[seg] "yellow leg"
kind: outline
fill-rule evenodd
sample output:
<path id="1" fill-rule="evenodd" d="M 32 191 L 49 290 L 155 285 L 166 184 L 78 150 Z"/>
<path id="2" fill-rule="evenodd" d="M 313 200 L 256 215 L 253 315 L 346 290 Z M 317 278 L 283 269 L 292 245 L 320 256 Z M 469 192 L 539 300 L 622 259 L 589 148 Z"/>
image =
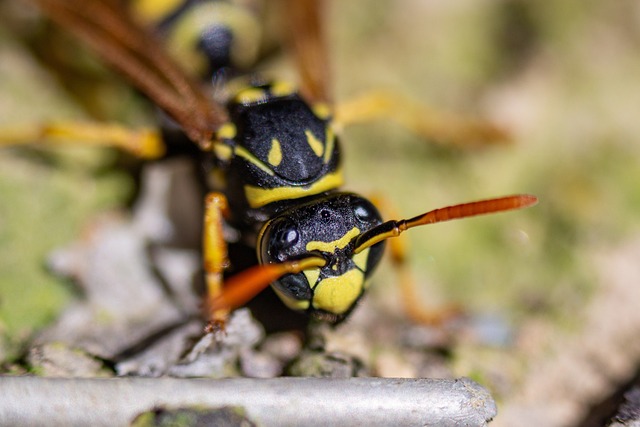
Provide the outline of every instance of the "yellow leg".
<path id="1" fill-rule="evenodd" d="M 400 288 L 404 309 L 409 319 L 417 323 L 429 325 L 440 325 L 449 320 L 461 314 L 460 308 L 454 305 L 449 305 L 441 307 L 426 307 L 420 303 L 421 299 L 417 291 L 417 286 L 406 264 L 406 246 L 401 239 L 397 238 L 388 240 L 390 250 L 392 263 L 398 275 L 398 281 Z"/>
<path id="2" fill-rule="evenodd" d="M 459 117 L 455 115 L 439 112 L 415 101 L 394 93 L 382 91 L 375 91 L 344 102 L 336 107 L 335 116 L 335 122 L 338 128 L 344 127 L 356 123 L 368 122 L 381 119 L 391 119 L 419 136 L 442 143 L 466 146 L 475 146 L 510 142 L 510 137 L 507 131 L 496 125 L 480 119 Z"/>
<path id="3" fill-rule="evenodd" d="M 55 145 L 63 143 L 73 143 L 85 145 L 108 146 L 119 148 L 141 158 L 150 159 L 161 157 L 165 151 L 165 147 L 158 131 L 154 129 L 144 128 L 134 130 L 114 124 L 74 122 L 53 122 L 39 125 L 25 125 L 6 127 L 0 127 L 0 146 L 19 145 L 34 143 Z"/>
<path id="4" fill-rule="evenodd" d="M 398 237 L 387 240 L 391 263 L 398 277 L 397 281 L 400 288 L 400 295 L 404 310 L 408 318 L 416 323 L 431 325 L 440 325 L 450 319 L 459 315 L 462 311 L 456 306 L 452 305 L 441 307 L 427 307 L 421 303 L 421 298 L 417 290 L 417 285 L 411 272 L 406 262 L 408 250 L 408 246 L 402 237 Z M 397 214 L 389 202 L 383 198 L 374 196 L 373 200 L 375 205 L 389 217 L 394 218 L 398 218 Z"/>
<path id="5" fill-rule="evenodd" d="M 206 330 L 211 331 L 223 329 L 230 310 L 228 307 L 214 308 L 213 302 L 223 294 L 223 272 L 229 265 L 227 247 L 223 233 L 224 218 L 230 214 L 226 197 L 219 193 L 209 193 L 206 197 L 205 204 L 203 246 L 203 252 L 207 298 L 205 303 L 209 324 Z"/>
<path id="6" fill-rule="evenodd" d="M 206 287 L 207 294 L 205 305 L 205 313 L 208 323 L 205 332 L 212 332 L 223 331 L 230 311 L 246 303 L 282 275 L 290 273 L 295 274 L 307 269 L 313 269 L 323 266 L 327 263 L 323 258 L 315 256 L 289 262 L 260 265 L 255 266 L 241 272 L 224 281 L 223 275 L 225 270 L 229 265 L 227 247 L 223 234 L 224 219 L 230 214 L 226 197 L 219 193 L 209 193 L 206 198 L 205 205 L 203 247 Z"/>

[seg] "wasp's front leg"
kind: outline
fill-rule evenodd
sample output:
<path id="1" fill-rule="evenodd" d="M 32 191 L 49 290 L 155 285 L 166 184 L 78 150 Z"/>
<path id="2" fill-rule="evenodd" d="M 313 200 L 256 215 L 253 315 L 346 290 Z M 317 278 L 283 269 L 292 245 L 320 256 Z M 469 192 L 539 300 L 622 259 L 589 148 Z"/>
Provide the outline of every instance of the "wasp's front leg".
<path id="1" fill-rule="evenodd" d="M 223 277 L 224 271 L 229 265 L 227 246 L 223 231 L 224 219 L 229 217 L 229 209 L 226 197 L 222 193 L 213 192 L 206 195 L 205 204 L 203 239 L 203 252 L 205 275 L 206 291 L 207 295 L 205 304 L 206 316 L 208 323 L 205 331 L 210 332 L 223 330 L 225 323 L 230 311 L 228 307 L 216 307 L 212 304 L 223 292 Z"/>

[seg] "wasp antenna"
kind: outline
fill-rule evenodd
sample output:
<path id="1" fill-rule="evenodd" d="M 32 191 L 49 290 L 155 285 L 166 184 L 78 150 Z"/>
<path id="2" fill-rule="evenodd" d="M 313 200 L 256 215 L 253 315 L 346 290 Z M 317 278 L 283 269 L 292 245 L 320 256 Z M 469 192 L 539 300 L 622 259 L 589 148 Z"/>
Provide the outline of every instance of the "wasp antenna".
<path id="1" fill-rule="evenodd" d="M 409 219 L 397 220 L 390 220 L 360 235 L 355 238 L 355 248 L 354 252 L 358 253 L 367 248 L 375 244 L 388 238 L 395 237 L 410 228 L 418 226 L 481 215 L 529 207 L 535 205 L 538 201 L 537 197 L 530 195 L 513 195 L 504 197 L 472 202 L 450 206 L 433 210 Z"/>
<path id="2" fill-rule="evenodd" d="M 500 212 L 528 207 L 537 203 L 537 197 L 530 195 L 514 195 L 504 197 L 466 203 L 451 206 L 434 210 L 407 220 L 398 221 L 398 226 L 401 232 L 413 227 L 423 225 L 480 215 Z"/>
<path id="3" fill-rule="evenodd" d="M 255 266 L 239 273 L 225 281 L 224 289 L 221 294 L 216 296 L 207 303 L 207 309 L 211 312 L 223 309 L 234 309 L 243 305 L 249 301 L 277 279 L 286 274 L 292 274 L 299 273 L 307 269 L 316 268 L 324 266 L 327 262 L 322 258 L 314 256 L 298 260 L 282 263 L 274 263 Z"/>

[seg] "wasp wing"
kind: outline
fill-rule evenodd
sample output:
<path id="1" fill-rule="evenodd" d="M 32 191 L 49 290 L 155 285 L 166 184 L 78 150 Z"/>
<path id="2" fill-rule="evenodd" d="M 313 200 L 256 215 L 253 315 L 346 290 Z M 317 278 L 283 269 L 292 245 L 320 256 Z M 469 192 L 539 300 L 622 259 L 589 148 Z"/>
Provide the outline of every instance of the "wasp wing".
<path id="1" fill-rule="evenodd" d="M 33 0 L 50 18 L 79 37 L 101 56 L 104 61 L 126 77 L 142 92 L 181 125 L 188 137 L 203 147 L 208 146 L 212 134 L 226 119 L 225 110 L 204 95 L 201 87 L 187 76 L 162 49 L 162 43 L 140 26 L 128 15 L 119 2 L 112 0 Z"/>
<path id="2" fill-rule="evenodd" d="M 301 82 L 301 91 L 305 97 L 311 101 L 327 102 L 331 100 L 330 91 L 330 78 L 329 65 L 323 14 L 326 10 L 324 0 L 282 0 L 283 12 L 287 22 L 288 31 L 287 42 L 297 66 Z"/>

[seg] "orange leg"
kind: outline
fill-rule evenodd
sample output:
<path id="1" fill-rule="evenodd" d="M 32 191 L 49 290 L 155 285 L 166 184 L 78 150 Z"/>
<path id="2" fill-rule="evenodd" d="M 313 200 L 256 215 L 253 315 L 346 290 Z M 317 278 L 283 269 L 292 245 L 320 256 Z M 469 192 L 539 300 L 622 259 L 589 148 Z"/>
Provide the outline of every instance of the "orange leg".
<path id="1" fill-rule="evenodd" d="M 22 145 L 32 143 L 51 145 L 58 145 L 62 143 L 72 143 L 89 146 L 108 146 L 118 148 L 144 159 L 153 159 L 161 157 L 165 151 L 165 146 L 157 130 L 145 128 L 137 129 L 131 129 L 114 124 L 81 122 L 53 122 L 37 125 L 20 125 L 0 127 L 0 146 Z"/>

